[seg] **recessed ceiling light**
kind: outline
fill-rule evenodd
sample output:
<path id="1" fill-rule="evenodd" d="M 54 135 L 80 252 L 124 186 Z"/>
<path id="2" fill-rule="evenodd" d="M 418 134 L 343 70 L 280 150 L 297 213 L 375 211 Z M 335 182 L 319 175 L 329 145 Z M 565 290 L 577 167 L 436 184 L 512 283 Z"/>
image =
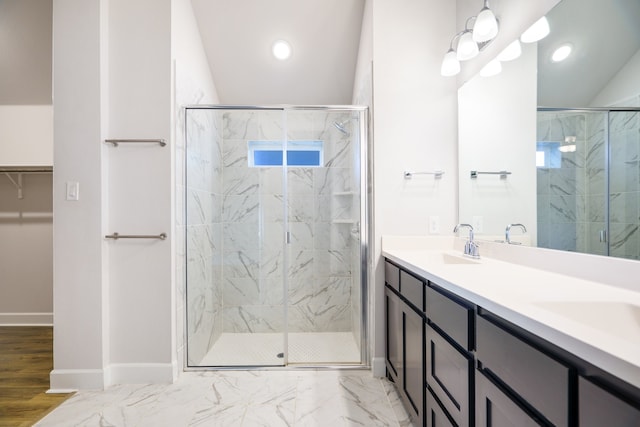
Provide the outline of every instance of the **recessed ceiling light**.
<path id="1" fill-rule="evenodd" d="M 560 62 L 564 60 L 571 54 L 572 50 L 572 45 L 570 44 L 563 44 L 554 51 L 551 57 L 552 62 Z"/>
<path id="2" fill-rule="evenodd" d="M 286 41 L 282 40 L 278 40 L 273 43 L 272 48 L 272 52 L 275 58 L 280 60 L 284 60 L 288 59 L 291 55 L 292 50 L 290 44 Z"/>

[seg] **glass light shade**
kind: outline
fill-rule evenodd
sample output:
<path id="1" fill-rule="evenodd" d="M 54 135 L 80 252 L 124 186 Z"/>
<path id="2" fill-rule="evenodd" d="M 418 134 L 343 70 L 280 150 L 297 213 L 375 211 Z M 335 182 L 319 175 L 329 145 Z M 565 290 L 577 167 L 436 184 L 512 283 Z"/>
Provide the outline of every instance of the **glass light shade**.
<path id="1" fill-rule="evenodd" d="M 520 40 L 524 43 L 531 43 L 536 42 L 542 39 L 548 35 L 550 31 L 549 23 L 544 15 L 530 27 L 521 35 Z"/>
<path id="2" fill-rule="evenodd" d="M 502 72 L 502 67 L 501 62 L 496 59 L 494 59 L 485 65 L 479 72 L 480 76 L 484 77 L 488 77 L 493 76 L 498 74 Z"/>
<path id="3" fill-rule="evenodd" d="M 272 52 L 275 58 L 280 60 L 284 60 L 288 59 L 291 55 L 292 50 L 291 45 L 287 42 L 283 40 L 277 40 L 272 47 Z"/>
<path id="4" fill-rule="evenodd" d="M 497 57 L 498 61 L 505 62 L 513 60 L 517 58 L 521 55 L 522 51 L 520 42 L 517 38 L 505 48 Z"/>
<path id="5" fill-rule="evenodd" d="M 457 58 L 456 53 L 452 48 L 445 55 L 442 63 L 441 70 L 441 76 L 452 76 L 457 75 L 460 71 L 460 64 Z"/>
<path id="6" fill-rule="evenodd" d="M 560 62 L 566 59 L 571 54 L 572 50 L 572 46 L 569 44 L 563 44 L 554 51 L 551 57 L 552 62 Z"/>
<path id="7" fill-rule="evenodd" d="M 473 40 L 478 43 L 492 40 L 498 33 L 498 22 L 493 12 L 486 5 L 480 12 L 477 17 L 473 29 Z"/>
<path id="8" fill-rule="evenodd" d="M 473 40 L 472 31 L 466 30 L 459 39 L 456 51 L 457 51 L 457 59 L 460 61 L 468 60 L 473 58 L 478 55 L 479 51 L 478 44 Z"/>

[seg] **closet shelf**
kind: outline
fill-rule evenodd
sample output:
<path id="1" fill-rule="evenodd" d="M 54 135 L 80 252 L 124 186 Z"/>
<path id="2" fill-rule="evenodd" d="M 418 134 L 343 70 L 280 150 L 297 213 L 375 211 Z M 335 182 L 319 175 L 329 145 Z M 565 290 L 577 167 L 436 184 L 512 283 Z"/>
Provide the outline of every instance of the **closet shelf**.
<path id="1" fill-rule="evenodd" d="M 24 199 L 23 190 L 23 182 L 22 178 L 24 174 L 33 174 L 52 173 L 54 167 L 48 166 L 0 166 L 0 174 L 4 174 L 11 183 L 16 187 L 17 191 L 17 195 L 18 199 Z M 17 174 L 17 180 L 15 180 L 10 174 Z"/>

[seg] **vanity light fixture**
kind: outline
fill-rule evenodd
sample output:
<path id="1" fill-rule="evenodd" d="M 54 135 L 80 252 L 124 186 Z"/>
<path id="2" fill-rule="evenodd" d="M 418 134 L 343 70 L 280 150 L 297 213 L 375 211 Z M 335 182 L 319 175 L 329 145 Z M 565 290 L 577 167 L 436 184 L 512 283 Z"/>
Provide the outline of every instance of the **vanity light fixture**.
<path id="1" fill-rule="evenodd" d="M 516 59 L 521 56 L 522 50 L 520 42 L 517 38 L 511 43 L 498 55 L 496 59 L 502 62 L 510 61 Z"/>
<path id="2" fill-rule="evenodd" d="M 278 40 L 273 43 L 272 48 L 272 53 L 276 59 L 285 61 L 284 60 L 288 59 L 291 55 L 292 51 L 291 45 L 287 41 L 283 40 Z"/>
<path id="3" fill-rule="evenodd" d="M 555 49 L 551 57 L 551 61 L 555 63 L 563 61 L 568 58 L 572 51 L 572 46 L 570 43 L 566 43 L 556 48 L 558 49 Z"/>
<path id="4" fill-rule="evenodd" d="M 469 60 L 477 56 L 481 50 L 493 40 L 498 35 L 498 21 L 495 15 L 488 5 L 488 0 L 484 0 L 484 6 L 477 16 L 470 17 L 466 20 L 464 30 L 454 35 L 450 42 L 450 47 L 443 59 L 441 70 L 441 75 L 446 76 L 456 76 L 460 71 L 460 61 L 464 61 Z M 473 21 L 473 26 L 468 25 Z"/>
<path id="5" fill-rule="evenodd" d="M 576 151 L 576 136 L 566 136 L 563 143 L 562 142 L 559 148 L 558 148 L 560 152 L 567 153 Z"/>
<path id="6" fill-rule="evenodd" d="M 523 43 L 531 43 L 536 42 L 542 39 L 548 35 L 550 31 L 549 23 L 545 16 L 543 16 L 526 30 L 521 36 L 520 39 Z"/>
<path id="7" fill-rule="evenodd" d="M 445 55 L 442 63 L 441 70 L 441 75 L 446 76 L 453 76 L 457 75 L 460 71 L 460 63 L 457 58 L 456 52 L 451 46 L 449 50 Z"/>
<path id="8" fill-rule="evenodd" d="M 458 61 L 463 61 L 468 60 L 473 58 L 479 54 L 479 48 L 478 43 L 474 41 L 472 29 L 468 28 L 469 21 L 475 19 L 475 17 L 471 17 L 466 20 L 465 26 L 465 30 L 461 34 L 459 38 L 456 51 Z"/>
<path id="9" fill-rule="evenodd" d="M 478 43 L 490 41 L 498 35 L 498 22 L 495 15 L 488 5 L 488 0 L 484 0 L 484 6 L 477 16 L 473 29 L 473 40 Z"/>
<path id="10" fill-rule="evenodd" d="M 501 73 L 502 69 L 502 67 L 501 63 L 498 59 L 494 59 L 488 63 L 480 70 L 479 75 L 483 77 L 490 77 Z"/>

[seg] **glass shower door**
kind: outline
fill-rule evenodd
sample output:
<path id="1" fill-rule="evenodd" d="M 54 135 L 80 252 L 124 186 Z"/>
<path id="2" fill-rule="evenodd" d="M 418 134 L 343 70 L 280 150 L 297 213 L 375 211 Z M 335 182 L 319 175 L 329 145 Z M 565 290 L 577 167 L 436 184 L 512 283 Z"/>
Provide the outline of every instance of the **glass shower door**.
<path id="1" fill-rule="evenodd" d="M 186 110 L 186 225 L 187 283 L 186 289 L 187 313 L 187 352 L 188 366 L 279 366 L 285 364 L 285 303 L 283 282 L 285 233 L 282 219 L 285 211 L 283 198 L 284 168 L 264 166 L 263 162 L 278 151 L 272 147 L 283 141 L 286 134 L 283 109 L 192 109 Z"/>
<path id="2" fill-rule="evenodd" d="M 640 198 L 640 111 L 609 111 L 609 162 L 610 166 L 609 183 L 609 236 L 608 243 L 610 256 L 627 258 L 636 260 L 640 259 L 640 212 L 639 208 Z"/>
<path id="3" fill-rule="evenodd" d="M 360 229 L 361 213 L 360 155 L 361 131 L 360 127 L 362 111 L 343 110 L 303 109 L 287 109 L 288 144 L 289 156 L 287 176 L 287 194 L 289 243 L 287 247 L 289 266 L 287 278 L 288 298 L 288 353 L 287 364 L 321 365 L 361 364 L 360 333 L 362 312 L 361 301 Z"/>
<path id="4" fill-rule="evenodd" d="M 366 197 L 361 193 L 367 178 L 362 172 L 366 159 L 366 109 L 354 107 L 295 107 L 273 108 L 245 107 L 195 107 L 186 109 L 186 259 L 187 367 L 213 367 L 363 364 L 366 347 L 362 345 L 364 325 L 366 269 Z"/>

